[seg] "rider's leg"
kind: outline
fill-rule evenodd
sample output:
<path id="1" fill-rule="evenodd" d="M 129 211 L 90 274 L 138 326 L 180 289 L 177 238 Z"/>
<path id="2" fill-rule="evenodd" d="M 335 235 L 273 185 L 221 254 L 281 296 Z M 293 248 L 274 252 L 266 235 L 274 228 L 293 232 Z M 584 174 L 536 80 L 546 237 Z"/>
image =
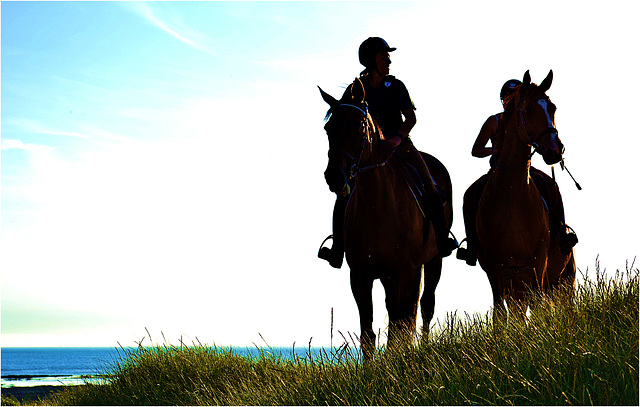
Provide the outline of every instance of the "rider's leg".
<path id="1" fill-rule="evenodd" d="M 466 233 L 467 249 L 459 249 L 457 255 L 458 258 L 466 261 L 468 265 L 475 266 L 477 261 L 477 251 L 479 246 L 476 227 L 476 219 L 477 211 L 480 199 L 488 178 L 489 174 L 484 174 L 469 187 L 465 193 L 463 199 L 463 215 Z"/>
<path id="2" fill-rule="evenodd" d="M 337 196 L 334 207 L 333 216 L 333 240 L 331 249 L 325 247 L 321 247 L 318 253 L 318 257 L 328 261 L 333 268 L 341 268 L 344 256 L 344 225 L 345 211 L 349 198 L 348 194 L 347 196 Z"/>
<path id="3" fill-rule="evenodd" d="M 565 213 L 562 198 L 557 183 L 545 173 L 531 166 L 530 173 L 539 191 L 547 203 L 549 211 L 551 233 L 555 233 L 558 237 L 560 247 L 562 254 L 568 254 L 578 241 L 577 235 L 565 222 Z"/>
<path id="4" fill-rule="evenodd" d="M 456 241 L 448 237 L 448 231 L 446 225 L 443 204 L 439 193 L 438 193 L 428 168 L 420 153 L 415 147 L 410 139 L 405 139 L 396 149 L 395 153 L 398 157 L 412 165 L 418 172 L 423 184 L 425 192 L 424 200 L 426 210 L 428 210 L 434 229 L 438 250 L 441 257 L 448 257 L 457 246 Z"/>

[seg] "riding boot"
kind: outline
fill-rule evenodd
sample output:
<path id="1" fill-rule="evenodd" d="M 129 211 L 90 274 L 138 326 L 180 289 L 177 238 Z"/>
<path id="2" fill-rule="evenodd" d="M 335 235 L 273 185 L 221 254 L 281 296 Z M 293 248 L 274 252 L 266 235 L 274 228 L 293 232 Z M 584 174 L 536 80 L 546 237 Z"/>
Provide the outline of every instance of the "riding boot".
<path id="1" fill-rule="evenodd" d="M 564 255 L 568 255 L 573 247 L 578 243 L 578 239 L 576 234 L 574 230 L 563 222 L 562 223 L 558 230 L 558 240 L 561 252 Z"/>
<path id="2" fill-rule="evenodd" d="M 321 246 L 318 253 L 318 258 L 328 261 L 331 266 L 335 268 L 340 269 L 342 265 L 343 261 L 344 254 L 343 249 L 339 243 L 336 243 L 336 239 L 334 239 L 334 235 L 330 235 L 323 241 L 322 246 L 328 239 L 333 239 L 333 243 L 331 248 Z"/>
<path id="3" fill-rule="evenodd" d="M 477 263 L 477 244 L 470 237 L 466 237 L 461 243 L 467 241 L 466 248 L 459 247 L 457 251 L 456 258 L 460 260 L 464 260 L 469 266 L 475 266 Z"/>
<path id="4" fill-rule="evenodd" d="M 429 213 L 434 229 L 438 251 L 441 257 L 448 257 L 458 246 L 455 240 L 448 237 L 448 233 L 445 224 L 445 217 L 443 205 L 440 196 L 436 191 L 431 193 L 426 193 L 424 197 L 425 206 Z"/>
<path id="5" fill-rule="evenodd" d="M 477 263 L 477 254 L 479 246 L 476 225 L 477 211 L 481 196 L 488 179 L 488 174 L 484 174 L 468 188 L 463 197 L 463 214 L 466 236 L 463 242 L 466 240 L 466 248 L 460 247 L 457 252 L 457 259 L 466 261 L 469 266 L 475 266 Z"/>
<path id="6" fill-rule="evenodd" d="M 340 269 L 342 265 L 344 257 L 344 228 L 345 210 L 350 196 L 337 196 L 333 213 L 333 235 L 331 235 L 324 240 L 318 252 L 318 257 L 329 262 L 332 267 Z M 323 247 L 324 243 L 329 239 L 333 240 L 331 248 Z"/>

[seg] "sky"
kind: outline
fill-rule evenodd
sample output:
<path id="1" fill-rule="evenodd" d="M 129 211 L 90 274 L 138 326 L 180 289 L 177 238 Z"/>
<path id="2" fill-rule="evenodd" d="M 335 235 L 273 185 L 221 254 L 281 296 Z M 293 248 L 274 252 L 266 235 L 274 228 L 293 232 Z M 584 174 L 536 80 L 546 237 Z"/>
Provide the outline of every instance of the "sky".
<path id="1" fill-rule="evenodd" d="M 566 149 L 565 162 L 584 190 L 578 191 L 570 177 L 556 166 L 556 179 L 563 194 L 567 223 L 575 229 L 580 240 L 575 250 L 579 274 L 594 275 L 597 260 L 602 270 L 624 270 L 638 254 L 637 165 L 640 132 L 637 121 L 640 65 L 636 54 L 639 4 L 634 1 L 427 1 L 413 2 L 1 2 L 1 199 L 0 204 L 1 346 L 110 346 L 176 342 L 242 346 L 327 346 L 359 332 L 357 308 L 350 292 L 348 266 L 337 271 L 316 257 L 319 245 L 330 232 L 334 198 L 323 179 L 328 146 L 323 119 L 327 109 L 316 86 L 338 98 L 361 70 L 357 57 L 358 45 L 369 36 L 381 36 L 393 47 L 391 73 L 405 83 L 417 108 L 417 124 L 411 134 L 417 147 L 438 157 L 449 169 L 454 187 L 454 235 L 463 239 L 462 196 L 467 187 L 488 169 L 488 159 L 473 158 L 469 152 L 485 118 L 501 111 L 499 89 L 507 79 L 521 78 L 527 69 L 537 84 L 553 69 L 554 79 L 548 94 L 557 107 L 556 124 Z M 491 309 L 490 288 L 484 271 L 451 257 L 446 258 L 436 296 L 436 323 L 448 315 L 485 314 Z M 383 332 L 387 323 L 382 286 L 374 286 L 374 329 Z M 550 174 L 550 168 L 536 155 L 532 164 Z"/>

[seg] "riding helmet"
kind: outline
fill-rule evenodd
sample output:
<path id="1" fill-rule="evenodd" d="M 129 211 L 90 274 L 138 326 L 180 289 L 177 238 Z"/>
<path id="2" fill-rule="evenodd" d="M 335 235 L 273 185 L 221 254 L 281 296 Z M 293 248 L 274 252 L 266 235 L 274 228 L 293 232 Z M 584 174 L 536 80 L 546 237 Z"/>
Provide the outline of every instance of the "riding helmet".
<path id="1" fill-rule="evenodd" d="M 370 37 L 360 44 L 359 51 L 359 62 L 367 68 L 369 68 L 375 65 L 375 55 L 380 52 L 391 52 L 397 49 L 389 46 L 387 42 L 383 39 L 379 37 Z"/>
<path id="2" fill-rule="evenodd" d="M 504 83 L 504 84 L 501 89 L 500 94 L 500 99 L 502 100 L 507 96 L 511 94 L 515 91 L 515 87 L 516 87 L 522 84 L 522 82 L 516 79 L 511 79 Z"/>

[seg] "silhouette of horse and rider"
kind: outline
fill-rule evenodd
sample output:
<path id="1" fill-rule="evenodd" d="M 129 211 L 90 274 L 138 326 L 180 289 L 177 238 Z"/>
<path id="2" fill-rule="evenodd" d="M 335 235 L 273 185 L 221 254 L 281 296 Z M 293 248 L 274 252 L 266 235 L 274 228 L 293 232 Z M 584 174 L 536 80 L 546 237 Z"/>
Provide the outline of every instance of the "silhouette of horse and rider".
<path id="1" fill-rule="evenodd" d="M 320 89 L 322 97 L 329 105 L 325 128 L 329 142 L 329 157 L 325 178 L 330 190 L 337 194 L 333 215 L 333 233 L 322 243 L 318 256 L 339 269 L 345 257 L 350 268 L 351 288 L 360 314 L 361 344 L 365 358 L 371 358 L 374 350 L 372 287 L 374 280 L 380 279 L 384 287 L 389 318 L 389 347 L 415 334 L 418 300 L 422 306 L 423 334 L 427 334 L 435 303 L 435 290 L 441 275 L 442 260 L 458 248 L 457 257 L 472 266 L 479 262 L 486 273 L 492 288 L 495 316 L 505 315 L 504 299 L 508 302 L 510 311 L 523 308 L 529 289 L 547 291 L 562 284 L 573 284 L 575 279 L 575 262 L 572 248 L 578 242 L 575 233 L 565 223 L 562 199 L 555 180 L 531 166 L 531 156 L 538 151 L 548 165 L 561 162 L 564 149 L 554 122 L 555 106 L 546 95 L 552 81 L 552 71 L 539 86 L 531 82 L 528 70 L 521 81 L 511 80 L 506 82 L 500 93 L 504 111 L 486 120 L 472 149 L 474 157 L 490 157 L 491 169 L 469 187 L 464 196 L 463 208 L 467 246 L 463 248 L 449 236 L 453 218 L 451 178 L 444 165 L 434 157 L 415 148 L 409 135 L 416 122 L 415 107 L 403 82 L 389 74 L 391 61 L 389 53 L 397 50 L 378 37 L 369 37 L 359 47 L 359 60 L 365 68 L 338 100 Z M 420 283 L 424 266 L 424 291 L 420 300 Z M 330 238 L 332 242 L 331 248 L 323 246 Z"/>

